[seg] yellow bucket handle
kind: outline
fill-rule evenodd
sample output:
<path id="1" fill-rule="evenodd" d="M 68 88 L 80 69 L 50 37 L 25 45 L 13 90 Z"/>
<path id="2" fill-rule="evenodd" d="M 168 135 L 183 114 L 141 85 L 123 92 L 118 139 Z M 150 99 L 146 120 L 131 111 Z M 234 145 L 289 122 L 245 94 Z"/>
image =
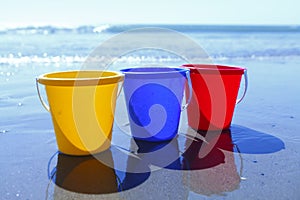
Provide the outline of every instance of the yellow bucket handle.
<path id="1" fill-rule="evenodd" d="M 36 78 L 36 85 L 37 91 L 40 101 L 45 109 L 49 112 L 50 112 L 50 108 L 46 103 L 41 96 L 39 88 L 39 81 L 38 80 L 40 79 Z"/>

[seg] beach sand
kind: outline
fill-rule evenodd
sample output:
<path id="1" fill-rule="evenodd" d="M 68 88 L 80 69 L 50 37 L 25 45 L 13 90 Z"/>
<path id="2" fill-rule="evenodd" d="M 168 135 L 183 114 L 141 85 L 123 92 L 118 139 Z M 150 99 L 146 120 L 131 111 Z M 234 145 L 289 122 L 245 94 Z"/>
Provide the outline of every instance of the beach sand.
<path id="1" fill-rule="evenodd" d="M 300 199 L 300 193 L 300 164 L 299 159 L 300 145 L 299 124 L 300 112 L 300 102 L 298 78 L 300 58 L 293 59 L 275 60 L 270 59 L 264 60 L 255 59 L 229 60 L 223 63 L 243 66 L 248 68 L 249 82 L 249 90 L 243 102 L 236 106 L 230 136 L 235 146 L 217 146 L 210 157 L 197 161 L 189 160 L 185 161 L 194 169 L 189 169 L 175 163 L 173 167 L 165 168 L 160 168 L 159 164 L 148 166 L 152 172 L 132 175 L 121 172 L 116 173 L 118 180 L 113 177 L 108 194 L 102 194 L 101 189 L 95 194 L 84 194 L 78 187 L 75 192 L 66 185 L 58 186 L 55 182 L 48 179 L 48 163 L 51 157 L 57 150 L 56 142 L 50 115 L 41 106 L 35 90 L 35 76 L 44 73 L 43 69 L 31 67 L 31 71 L 24 72 L 21 67 L 15 67 L 15 72 L 11 76 L 5 73 L 0 76 L 1 86 L 0 105 L 0 158 L 0 181 L 0 199 L 279 199 Z M 121 151 L 116 146 L 111 151 L 116 168 L 126 170 L 131 156 Z M 115 128 L 113 132 L 113 144 L 130 149 L 130 137 L 122 133 L 119 129 Z M 186 139 L 180 135 L 175 141 L 178 145 L 173 153 L 178 154 L 185 149 Z M 117 193 L 115 184 L 123 183 L 123 191 Z M 72 167 L 70 173 L 75 181 L 78 174 Z M 50 165 L 51 170 L 57 165 L 57 155 Z M 184 122 L 180 131 L 187 131 L 186 126 Z M 6 68 L 2 66 L 4 73 Z M 162 157 L 168 155 L 162 153 Z M 141 160 L 135 160 L 138 164 Z"/>

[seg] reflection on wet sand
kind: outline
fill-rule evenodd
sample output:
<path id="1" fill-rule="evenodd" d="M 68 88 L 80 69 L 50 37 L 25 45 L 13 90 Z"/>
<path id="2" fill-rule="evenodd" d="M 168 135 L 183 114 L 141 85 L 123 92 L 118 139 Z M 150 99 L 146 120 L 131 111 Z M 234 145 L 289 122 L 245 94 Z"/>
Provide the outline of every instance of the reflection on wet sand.
<path id="1" fill-rule="evenodd" d="M 150 174 L 150 169 L 148 168 L 146 172 L 142 173 L 127 172 L 126 170 L 122 171 L 114 169 L 113 164 L 113 157 L 112 152 L 110 149 L 100 153 L 92 156 L 69 156 L 64 154 L 58 153 L 57 158 L 57 164 L 55 169 L 50 173 L 50 177 L 55 184 L 62 189 L 77 193 L 86 194 L 106 194 L 119 192 L 131 189 L 141 184 L 149 178 Z M 133 164 L 129 162 L 137 163 L 137 160 L 132 157 L 128 159 L 128 165 Z M 51 158 L 49 162 L 51 165 Z"/>
<path id="2" fill-rule="evenodd" d="M 201 152 L 200 147 L 205 143 L 202 141 L 193 141 L 190 145 L 187 140 L 187 149 L 183 155 L 183 169 L 187 170 L 190 169 L 189 173 L 184 173 L 184 184 L 192 191 L 196 193 L 209 196 L 215 194 L 220 195 L 225 192 L 229 192 L 238 189 L 241 180 L 236 166 L 235 161 L 233 150 L 234 146 L 231 139 L 231 134 L 230 130 L 219 133 L 214 132 L 202 133 L 198 133 L 205 137 L 205 134 L 215 134 L 215 136 L 210 138 L 212 140 L 216 140 L 216 143 L 212 143 L 214 146 L 210 148 L 212 150 L 204 157 L 200 159 Z M 205 145 L 209 145 L 211 140 L 207 140 Z M 222 151 L 220 147 L 225 147 L 227 151 Z"/>
<path id="3" fill-rule="evenodd" d="M 180 166 L 180 162 L 178 162 L 178 157 L 180 157 L 180 153 L 177 138 L 170 141 L 162 142 L 150 142 L 133 139 L 132 138 L 130 144 L 131 144 L 130 148 L 138 147 L 136 154 L 140 159 L 139 161 L 141 165 L 147 165 L 151 170 L 151 175 L 148 180 L 141 185 L 125 192 L 120 194 L 121 197 L 127 200 L 136 199 L 148 199 L 152 197 L 154 199 L 187 199 L 189 191 L 183 184 L 183 174 L 178 171 L 165 169 L 164 167 L 169 165 L 173 165 Z"/>
<path id="4" fill-rule="evenodd" d="M 119 191 L 120 181 L 118 181 L 116 174 L 113 168 L 111 168 L 105 165 L 92 156 L 87 156 L 77 157 L 59 154 L 57 163 L 55 179 L 55 184 L 67 190 L 80 193 L 95 194 L 104 194 L 117 192 Z M 109 155 L 112 160 L 111 152 L 104 152 Z"/>
<path id="5" fill-rule="evenodd" d="M 159 168 L 165 168 L 168 166 L 180 166 L 180 162 L 179 160 L 180 156 L 180 152 L 178 144 L 178 138 L 171 139 L 173 140 L 162 142 L 150 142 L 138 140 L 131 140 L 138 146 L 138 150 L 137 152 L 141 161 L 150 166 L 155 166 Z"/>
<path id="6" fill-rule="evenodd" d="M 243 170 L 243 153 L 260 153 L 256 150 L 248 147 L 260 145 L 263 146 L 262 141 L 265 136 L 271 143 L 267 142 L 265 148 L 260 148 L 261 153 L 270 153 L 278 151 L 284 148 L 284 143 L 279 139 L 270 135 L 239 126 L 233 126 L 231 130 L 219 132 L 201 132 L 188 128 L 185 134 L 181 134 L 177 137 L 170 141 L 164 142 L 149 142 L 141 141 L 130 138 L 128 142 L 129 146 L 118 147 L 114 144 L 109 150 L 93 156 L 75 157 L 59 154 L 56 169 L 53 174 L 54 190 L 54 195 L 49 194 L 55 199 L 65 199 L 66 196 L 70 199 L 146 199 L 150 196 L 155 196 L 156 199 L 188 199 L 190 190 L 199 196 L 223 195 L 239 188 L 241 183 Z"/>
<path id="7" fill-rule="evenodd" d="M 184 153 L 182 155 L 183 159 L 182 168 L 184 170 L 191 170 L 187 173 L 184 173 L 184 183 L 188 186 L 190 190 L 196 193 L 209 196 L 215 194 L 221 195 L 226 192 L 230 192 L 239 188 L 240 181 L 247 179 L 243 177 L 243 154 L 260 154 L 273 153 L 281 150 L 285 148 L 282 140 L 274 136 L 241 126 L 233 125 L 231 129 L 220 132 L 197 132 L 189 128 L 188 127 L 187 134 L 190 135 L 196 135 L 196 138 L 200 138 L 202 139 L 190 140 L 186 140 Z M 235 163 L 239 163 L 239 170 L 237 167 Z M 235 154 L 236 155 L 237 160 L 235 160 Z"/>

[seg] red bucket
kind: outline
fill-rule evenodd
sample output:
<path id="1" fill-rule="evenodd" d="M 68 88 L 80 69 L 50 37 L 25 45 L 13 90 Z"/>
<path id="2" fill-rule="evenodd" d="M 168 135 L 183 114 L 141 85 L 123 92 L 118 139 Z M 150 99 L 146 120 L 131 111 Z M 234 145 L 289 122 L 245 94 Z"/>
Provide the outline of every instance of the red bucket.
<path id="1" fill-rule="evenodd" d="M 208 64 L 186 64 L 181 66 L 190 69 L 190 75 L 192 84 L 193 92 L 191 101 L 187 109 L 188 117 L 188 123 L 191 128 L 198 130 L 224 130 L 230 127 L 235 107 L 235 105 L 243 99 L 247 90 L 247 72 L 245 68 Z M 244 75 L 245 83 L 245 89 L 241 98 L 237 99 L 239 89 L 242 75 Z"/>

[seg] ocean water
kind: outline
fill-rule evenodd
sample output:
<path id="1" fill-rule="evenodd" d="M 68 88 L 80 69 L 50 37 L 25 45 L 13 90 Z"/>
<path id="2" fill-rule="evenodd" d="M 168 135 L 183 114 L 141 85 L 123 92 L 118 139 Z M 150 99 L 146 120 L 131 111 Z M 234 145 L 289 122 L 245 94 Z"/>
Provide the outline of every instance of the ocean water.
<path id="1" fill-rule="evenodd" d="M 0 108 L 1 112 L 0 119 L 0 132 L 6 132 L 13 131 L 17 121 L 23 121 L 29 132 L 33 131 L 27 123 L 36 119 L 46 118 L 38 101 L 34 83 L 37 76 L 43 73 L 64 70 L 80 69 L 85 61 L 95 49 L 123 32 L 139 28 L 153 27 L 173 30 L 191 40 L 205 51 L 211 62 L 224 64 L 239 65 L 249 68 L 249 72 L 258 72 L 257 66 L 262 66 L 262 62 L 268 64 L 273 63 L 282 70 L 287 71 L 286 62 L 300 63 L 300 27 L 290 26 L 222 26 L 180 25 L 104 25 L 102 26 L 84 26 L 73 28 L 48 26 L 44 27 L 29 27 L 5 29 L 0 30 Z M 142 65 L 177 66 L 187 62 L 177 55 L 159 50 L 148 50 L 138 49 L 134 52 L 130 52 L 115 59 L 115 63 L 112 63 L 112 69 Z M 194 52 L 193 48 L 185 48 L 189 53 Z M 113 53 L 115 46 L 108 50 Z M 253 80 L 259 80 L 258 76 Z M 118 68 L 113 68 L 115 64 Z M 269 66 L 268 70 L 273 70 Z M 294 79 L 289 75 L 289 79 Z M 44 126 L 42 122 L 40 128 Z M 16 128 L 18 133 L 20 128 Z"/>
<path id="2" fill-rule="evenodd" d="M 52 63 L 58 64 L 63 63 L 79 63 L 84 61 L 89 54 L 99 45 L 109 39 L 125 31 L 141 28 L 150 27 L 164 28 L 176 31 L 192 39 L 200 46 L 216 61 L 221 61 L 231 59 L 245 59 L 249 58 L 262 59 L 284 59 L 300 56 L 300 46 L 299 42 L 300 32 L 300 27 L 278 26 L 218 26 L 156 25 L 119 25 L 111 26 L 106 25 L 102 26 L 84 26 L 76 28 L 50 27 L 52 26 L 42 27 L 30 27 L 0 30 L 0 65 L 8 64 L 41 63 L 45 64 Z M 158 54 L 154 55 L 148 54 L 140 55 L 139 61 L 154 59 L 156 61 L 165 56 Z"/>

